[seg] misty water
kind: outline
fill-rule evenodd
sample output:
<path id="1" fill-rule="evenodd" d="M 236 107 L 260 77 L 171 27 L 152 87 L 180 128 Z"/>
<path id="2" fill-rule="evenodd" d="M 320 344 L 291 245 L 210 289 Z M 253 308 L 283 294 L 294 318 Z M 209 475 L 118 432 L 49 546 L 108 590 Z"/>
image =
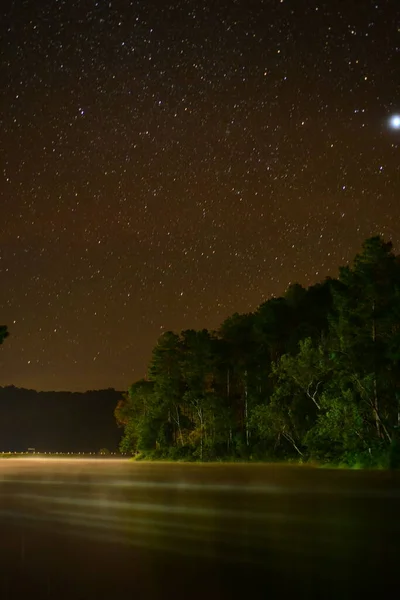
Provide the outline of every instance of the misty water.
<path id="1" fill-rule="evenodd" d="M 89 600 L 97 598 L 213 598 L 285 598 L 293 594 L 298 598 L 357 598 L 376 592 L 382 595 L 396 589 L 397 564 L 400 547 L 400 476 L 389 472 L 368 472 L 257 465 L 204 465 L 136 463 L 110 460 L 66 460 L 25 458 L 0 461 L 0 520 L 1 542 L 0 598 L 61 598 Z"/>

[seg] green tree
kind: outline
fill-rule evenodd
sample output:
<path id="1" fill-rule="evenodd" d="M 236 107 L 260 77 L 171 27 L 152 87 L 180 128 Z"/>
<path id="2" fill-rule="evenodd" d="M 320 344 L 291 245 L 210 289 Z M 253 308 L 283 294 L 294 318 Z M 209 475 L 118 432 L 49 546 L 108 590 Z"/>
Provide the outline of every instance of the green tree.
<path id="1" fill-rule="evenodd" d="M 298 284 L 291 285 L 282 298 L 273 298 L 261 304 L 254 313 L 233 315 L 225 320 L 217 332 L 187 330 L 179 334 L 168 332 L 161 336 L 152 353 L 148 378 L 133 385 L 118 406 L 114 414 L 125 431 L 120 449 L 155 453 L 162 456 L 210 459 L 227 455 L 313 458 L 350 463 L 377 464 L 382 457 L 393 465 L 400 462 L 400 445 L 397 441 L 400 421 L 400 257 L 393 255 L 391 244 L 376 236 L 365 241 L 351 265 L 340 268 L 339 279 L 328 279 L 307 289 Z"/>
<path id="2" fill-rule="evenodd" d="M 191 436 L 191 440 L 198 449 L 200 459 L 203 460 L 205 448 L 213 455 L 213 449 L 216 439 L 216 416 L 220 403 L 216 393 L 216 360 L 214 338 L 208 330 L 204 329 L 200 331 L 188 330 L 182 332 L 182 374 L 185 384 L 184 400 L 192 422 L 194 426 Z"/>
<path id="3" fill-rule="evenodd" d="M 369 407 L 371 421 L 374 425 L 375 433 L 371 432 L 371 436 L 387 444 L 391 444 L 391 431 L 397 422 L 398 404 L 396 398 L 397 377 L 393 369 L 393 351 L 398 341 L 398 332 L 400 324 L 398 304 L 400 284 L 400 265 L 392 251 L 392 244 L 383 242 L 380 237 L 373 237 L 364 242 L 361 253 L 355 257 L 353 265 L 341 268 L 339 280 L 343 286 L 334 292 L 334 314 L 331 321 L 331 330 L 335 340 L 333 350 L 343 358 L 342 364 L 347 368 L 354 389 Z"/>
<path id="4" fill-rule="evenodd" d="M 165 444 L 169 446 L 169 437 L 172 436 L 172 444 L 185 445 L 184 425 L 187 425 L 187 420 L 183 418 L 185 411 L 184 401 L 185 385 L 182 375 L 182 356 L 183 352 L 181 336 L 169 331 L 161 336 L 153 350 L 149 370 L 149 378 L 154 387 L 154 396 L 157 409 L 155 416 L 163 422 L 163 430 L 161 438 L 157 440 L 159 447 L 164 448 Z"/>
<path id="5" fill-rule="evenodd" d="M 260 354 L 261 347 L 256 337 L 255 324 L 256 317 L 253 313 L 241 314 L 236 313 L 224 321 L 219 329 L 218 334 L 225 344 L 225 358 L 228 402 L 232 416 L 232 423 L 229 434 L 231 444 L 233 435 L 232 428 L 236 433 L 236 447 L 240 454 L 248 455 L 250 448 L 250 437 L 251 433 L 249 419 L 252 406 L 255 402 L 255 398 L 257 391 L 261 393 L 263 366 Z"/>
<path id="6" fill-rule="evenodd" d="M 291 447 L 300 457 L 305 455 L 305 437 L 310 428 L 315 424 L 318 413 L 321 409 L 321 402 L 320 398 L 331 371 L 326 362 L 323 347 L 315 346 L 310 338 L 300 342 L 298 355 L 283 354 L 278 361 L 272 364 L 271 377 L 274 383 L 274 390 L 268 403 L 257 407 L 252 413 L 252 423 L 258 429 L 259 435 L 273 443 L 275 448 L 283 441 Z"/>
<path id="7" fill-rule="evenodd" d="M 152 382 L 142 379 L 131 386 L 118 404 L 114 413 L 118 424 L 124 428 L 124 435 L 121 441 L 120 450 L 127 453 L 146 450 L 150 450 L 155 449 L 157 433 L 155 435 L 151 426 L 157 415 L 154 396 L 154 387 Z"/>

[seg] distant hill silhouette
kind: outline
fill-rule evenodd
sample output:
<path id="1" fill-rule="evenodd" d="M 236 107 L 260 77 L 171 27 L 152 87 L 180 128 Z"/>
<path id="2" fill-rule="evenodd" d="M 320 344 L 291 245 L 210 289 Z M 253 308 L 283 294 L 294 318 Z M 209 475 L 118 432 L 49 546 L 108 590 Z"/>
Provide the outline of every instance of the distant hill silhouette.
<path id="1" fill-rule="evenodd" d="M 32 447 L 41 452 L 97 452 L 102 448 L 108 448 L 111 452 L 117 450 L 122 431 L 117 427 L 113 413 L 117 403 L 121 399 L 122 393 L 112 389 L 89 391 L 83 393 L 73 392 L 42 392 L 10 386 L 0 388 L 0 451 L 13 451 L 20 452 Z"/>

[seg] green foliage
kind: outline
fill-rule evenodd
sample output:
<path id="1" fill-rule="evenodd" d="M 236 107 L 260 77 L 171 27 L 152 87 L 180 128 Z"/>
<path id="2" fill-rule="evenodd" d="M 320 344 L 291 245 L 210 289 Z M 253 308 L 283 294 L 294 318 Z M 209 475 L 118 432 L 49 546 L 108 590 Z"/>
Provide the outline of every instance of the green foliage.
<path id="1" fill-rule="evenodd" d="M 147 379 L 135 383 L 117 406 L 114 416 L 125 430 L 120 449 L 125 452 L 139 452 L 141 457 L 171 460 L 279 460 L 318 461 L 364 467 L 400 466 L 400 445 L 397 432 L 400 422 L 400 258 L 393 254 L 391 244 L 376 237 L 367 240 L 351 265 L 341 268 L 338 279 L 328 279 L 307 289 L 298 284 L 291 285 L 283 297 L 270 299 L 259 306 L 254 313 L 233 315 L 224 321 L 217 332 L 187 330 L 180 333 L 166 332 L 160 338 L 153 351 Z"/>

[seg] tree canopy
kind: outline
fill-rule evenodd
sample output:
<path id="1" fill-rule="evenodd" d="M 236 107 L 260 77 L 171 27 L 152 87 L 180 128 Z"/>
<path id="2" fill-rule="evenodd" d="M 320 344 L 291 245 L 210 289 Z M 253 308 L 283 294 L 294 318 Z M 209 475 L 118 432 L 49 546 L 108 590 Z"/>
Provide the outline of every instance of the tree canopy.
<path id="1" fill-rule="evenodd" d="M 400 257 L 393 254 L 392 245 L 376 236 L 366 240 L 351 265 L 340 268 L 338 279 L 328 279 L 306 289 L 298 284 L 291 285 L 283 297 L 269 299 L 250 314 L 235 314 L 225 320 L 217 331 L 197 331 L 167 332 L 161 336 L 153 351 L 146 379 L 133 384 L 116 410 L 116 416 L 124 431 L 121 449 L 147 456 L 197 460 L 236 459 L 292 459 L 329 461 L 368 465 L 393 463 L 397 448 L 397 434 L 400 423 Z"/>

